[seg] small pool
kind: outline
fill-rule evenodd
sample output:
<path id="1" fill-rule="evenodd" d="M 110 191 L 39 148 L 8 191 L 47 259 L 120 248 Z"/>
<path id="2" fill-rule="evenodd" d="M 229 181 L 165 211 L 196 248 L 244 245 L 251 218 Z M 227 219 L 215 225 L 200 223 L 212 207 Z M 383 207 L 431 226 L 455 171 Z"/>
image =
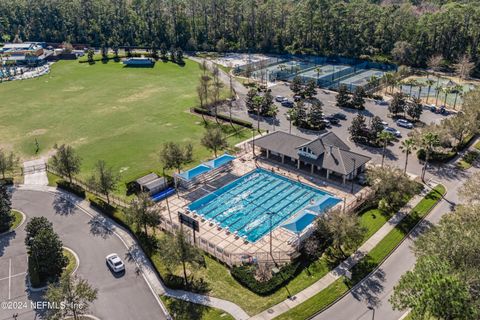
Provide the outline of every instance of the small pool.
<path id="1" fill-rule="evenodd" d="M 191 169 L 180 174 L 180 176 L 187 180 L 191 180 L 196 177 L 202 174 L 211 170 L 211 168 L 207 166 L 202 164 L 203 165 L 199 165 Z"/>
<path id="2" fill-rule="evenodd" d="M 191 203 L 188 207 L 189 211 L 194 211 L 205 218 L 217 222 L 220 226 L 247 238 L 251 242 L 255 242 L 270 231 L 270 218 L 273 229 L 281 225 L 296 213 L 309 206 L 313 206 L 318 203 L 318 210 L 323 210 L 314 214 L 320 214 L 341 200 L 326 192 L 262 169 L 256 169 L 210 194 Z"/>
<path id="3" fill-rule="evenodd" d="M 214 169 L 222 166 L 234 160 L 236 157 L 233 156 L 228 154 L 224 154 L 204 164 Z"/>

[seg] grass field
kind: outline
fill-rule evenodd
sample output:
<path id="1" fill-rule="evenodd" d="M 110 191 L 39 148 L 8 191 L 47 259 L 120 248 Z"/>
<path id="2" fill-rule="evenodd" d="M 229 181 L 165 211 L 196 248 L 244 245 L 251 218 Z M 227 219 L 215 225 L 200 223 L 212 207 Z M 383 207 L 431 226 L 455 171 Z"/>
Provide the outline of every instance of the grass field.
<path id="1" fill-rule="evenodd" d="M 221 310 L 187 302 L 182 300 L 172 298 L 164 296 L 161 296 L 161 300 L 163 301 L 170 313 L 174 318 L 174 319 L 183 320 L 197 319 L 198 320 L 233 320 L 233 317 L 227 313 Z"/>
<path id="2" fill-rule="evenodd" d="M 370 273 L 388 256 L 405 237 L 432 209 L 441 199 L 446 192 L 444 185 L 437 185 L 434 189 L 429 192 L 393 230 L 392 230 L 371 250 L 368 255 L 352 268 L 352 280 L 348 280 L 344 277 L 341 277 L 329 286 L 312 297 L 281 315 L 274 319 L 303 319 L 308 318 L 327 307 Z"/>
<path id="3" fill-rule="evenodd" d="M 163 142 L 172 141 L 183 143 L 192 143 L 194 147 L 194 163 L 208 158 L 212 153 L 200 145 L 200 140 L 205 130 L 201 117 L 189 113 L 188 109 L 197 104 L 196 91 L 200 70 L 197 63 L 186 59 L 186 63 L 183 67 L 172 63 L 157 62 L 154 68 L 124 68 L 122 64 L 111 61 L 104 63 L 98 62 L 92 65 L 75 61 L 61 61 L 54 64 L 50 74 L 36 79 L 8 82 L 0 84 L 0 117 L 2 121 L 0 127 L 0 147 L 16 151 L 24 159 L 32 158 L 51 153 L 54 144 L 68 143 L 75 147 L 83 160 L 81 177 L 89 176 L 97 160 L 104 160 L 122 175 L 122 181 L 128 181 L 143 173 L 153 170 L 161 171 L 158 154 Z M 250 135 L 246 133 L 228 139 L 231 144 L 239 142 Z M 40 147 L 39 155 L 35 154 L 35 138 L 38 142 Z"/>
<path id="4" fill-rule="evenodd" d="M 68 263 L 64 271 L 65 273 L 70 274 L 74 271 L 76 267 L 78 262 L 72 252 L 64 248 L 63 251 L 63 255 L 67 257 L 68 261 Z"/>

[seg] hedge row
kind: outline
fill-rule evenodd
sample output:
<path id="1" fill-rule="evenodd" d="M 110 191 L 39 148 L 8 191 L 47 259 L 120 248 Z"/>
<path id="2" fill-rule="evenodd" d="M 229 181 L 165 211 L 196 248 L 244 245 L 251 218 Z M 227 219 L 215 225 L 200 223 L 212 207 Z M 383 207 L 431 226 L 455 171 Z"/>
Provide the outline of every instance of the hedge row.
<path id="1" fill-rule="evenodd" d="M 271 279 L 265 282 L 260 282 L 255 279 L 255 266 L 245 266 L 233 267 L 231 270 L 231 275 L 241 284 L 250 290 L 257 294 L 264 296 L 268 295 L 273 293 L 288 283 L 297 274 L 300 269 L 301 264 L 297 261 L 282 267 L 278 273 L 273 275 Z"/>
<path id="2" fill-rule="evenodd" d="M 475 135 L 471 135 L 466 138 L 457 146 L 456 151 L 450 151 L 446 153 L 439 153 L 435 152 L 430 155 L 430 159 L 429 160 L 433 162 L 439 162 L 443 163 L 447 162 L 451 160 L 456 156 L 458 151 L 462 151 L 469 146 L 470 142 L 476 137 Z M 420 149 L 417 151 L 417 155 L 418 159 L 424 161 L 426 157 L 426 154 L 424 149 Z"/>
<path id="3" fill-rule="evenodd" d="M 86 197 L 85 191 L 80 186 L 65 180 L 58 180 L 56 183 L 58 188 L 63 189 L 72 193 L 78 196 L 83 199 Z"/>
<path id="4" fill-rule="evenodd" d="M 14 182 L 13 178 L 2 178 L 4 179 L 0 179 L 0 185 L 3 185 L 10 186 L 14 184 Z"/>
<path id="5" fill-rule="evenodd" d="M 90 206 L 100 211 L 105 214 L 119 224 L 128 229 L 130 229 L 130 228 L 122 211 L 121 211 L 115 207 L 101 199 L 95 196 L 89 196 L 88 201 L 89 199 L 90 205 Z"/>
<path id="6" fill-rule="evenodd" d="M 244 127 L 249 128 L 253 128 L 253 124 L 250 122 L 240 119 L 232 117 L 231 122 Z M 210 116 L 214 116 L 208 110 L 201 108 L 197 107 L 193 107 L 193 111 L 197 113 L 206 115 Z M 217 114 L 217 118 L 230 122 L 230 117 L 226 116 L 222 114 Z"/>

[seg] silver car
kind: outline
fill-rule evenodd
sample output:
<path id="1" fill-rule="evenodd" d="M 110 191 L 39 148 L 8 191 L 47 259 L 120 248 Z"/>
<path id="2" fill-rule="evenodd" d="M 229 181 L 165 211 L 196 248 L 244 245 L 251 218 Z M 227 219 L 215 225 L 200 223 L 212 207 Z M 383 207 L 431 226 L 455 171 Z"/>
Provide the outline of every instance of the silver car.
<path id="1" fill-rule="evenodd" d="M 401 135 L 400 131 L 397 130 L 391 127 L 387 127 L 382 131 L 388 132 L 392 134 L 396 137 L 398 138 L 402 136 Z"/>

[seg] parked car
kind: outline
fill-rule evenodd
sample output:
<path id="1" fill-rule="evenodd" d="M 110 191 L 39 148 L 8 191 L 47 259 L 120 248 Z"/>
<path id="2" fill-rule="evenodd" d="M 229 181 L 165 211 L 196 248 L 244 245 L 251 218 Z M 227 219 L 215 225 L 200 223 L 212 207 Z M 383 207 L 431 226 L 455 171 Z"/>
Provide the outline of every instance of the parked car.
<path id="1" fill-rule="evenodd" d="M 358 182 L 362 186 L 367 184 L 368 182 L 368 180 L 365 174 L 363 173 L 362 173 L 357 176 Z"/>
<path id="2" fill-rule="evenodd" d="M 398 119 L 396 122 L 396 123 L 398 126 L 410 129 L 413 129 L 413 124 L 408 121 L 404 119 Z"/>
<path id="3" fill-rule="evenodd" d="M 320 120 L 321 123 L 325 124 L 326 127 L 331 127 L 331 125 L 330 121 L 324 118 L 325 119 Z"/>
<path id="4" fill-rule="evenodd" d="M 281 105 L 285 107 L 289 107 L 290 108 L 294 106 L 294 103 L 293 102 L 288 100 L 285 100 L 281 102 Z"/>
<path id="5" fill-rule="evenodd" d="M 298 101 L 302 100 L 302 97 L 300 95 L 296 95 L 293 97 L 294 101 Z"/>
<path id="6" fill-rule="evenodd" d="M 275 101 L 280 102 L 284 101 L 285 97 L 281 96 L 276 96 L 275 99 Z"/>
<path id="7" fill-rule="evenodd" d="M 118 255 L 119 254 L 114 253 L 107 255 L 106 260 L 107 264 L 112 271 L 117 273 L 125 270 L 125 265 Z"/>
<path id="8" fill-rule="evenodd" d="M 334 117 L 341 120 L 346 120 L 347 118 L 346 114 L 342 113 L 336 113 L 331 115 L 333 116 L 331 117 Z"/>
<path id="9" fill-rule="evenodd" d="M 325 119 L 328 120 L 331 124 L 335 124 L 333 125 L 339 124 L 340 120 L 338 118 L 334 118 L 336 117 L 329 115 L 331 116 L 325 116 L 324 120 Z"/>
<path id="10" fill-rule="evenodd" d="M 396 137 L 401 137 L 401 132 L 398 130 L 394 128 L 390 127 L 385 127 L 383 131 L 388 132 L 392 134 Z"/>
<path id="11" fill-rule="evenodd" d="M 437 111 L 437 110 L 436 106 L 432 105 L 430 107 L 430 111 L 436 113 Z"/>
<path id="12" fill-rule="evenodd" d="M 387 127 L 382 131 L 388 132 L 392 134 L 396 137 L 398 138 L 402 136 L 401 135 L 400 131 L 397 130 L 391 127 Z"/>
<path id="13" fill-rule="evenodd" d="M 383 128 L 389 127 L 388 123 L 385 121 L 381 121 L 381 124 L 385 127 Z"/>

